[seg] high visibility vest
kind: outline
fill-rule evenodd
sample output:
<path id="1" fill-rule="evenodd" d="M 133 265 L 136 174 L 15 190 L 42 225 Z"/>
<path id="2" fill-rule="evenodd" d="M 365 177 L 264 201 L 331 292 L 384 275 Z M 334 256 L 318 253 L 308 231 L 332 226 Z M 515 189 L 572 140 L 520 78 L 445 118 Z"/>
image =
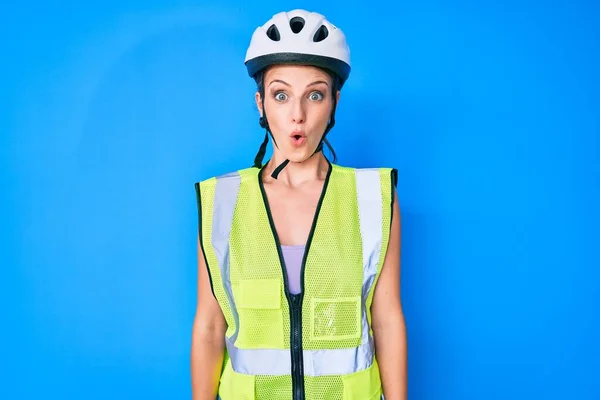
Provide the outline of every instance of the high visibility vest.
<path id="1" fill-rule="evenodd" d="M 389 168 L 355 169 L 329 163 L 329 168 L 306 247 L 301 272 L 301 293 L 295 296 L 288 291 L 285 265 L 261 177 L 261 170 L 253 167 L 195 183 L 198 204 L 199 234 L 201 248 L 208 268 L 212 289 L 228 325 L 225 340 L 226 349 L 218 393 L 221 400 L 372 400 L 382 398 L 382 387 L 374 347 L 370 308 L 375 287 L 386 255 L 392 216 L 393 188 L 396 184 L 396 170 Z"/>

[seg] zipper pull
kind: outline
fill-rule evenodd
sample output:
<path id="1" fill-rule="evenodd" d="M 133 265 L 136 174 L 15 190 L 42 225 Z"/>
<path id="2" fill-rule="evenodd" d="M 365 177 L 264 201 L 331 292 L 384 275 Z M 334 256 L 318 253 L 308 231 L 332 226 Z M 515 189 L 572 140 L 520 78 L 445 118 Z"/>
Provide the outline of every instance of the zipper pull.
<path id="1" fill-rule="evenodd" d="M 300 298 L 299 294 L 291 294 L 291 301 L 292 305 L 294 308 L 298 308 L 299 304 L 299 298 Z"/>

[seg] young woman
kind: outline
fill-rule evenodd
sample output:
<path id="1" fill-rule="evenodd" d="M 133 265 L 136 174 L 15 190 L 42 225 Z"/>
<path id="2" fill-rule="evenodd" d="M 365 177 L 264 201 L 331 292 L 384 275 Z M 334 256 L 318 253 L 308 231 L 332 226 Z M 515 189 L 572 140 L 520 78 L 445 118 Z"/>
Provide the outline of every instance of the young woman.
<path id="1" fill-rule="evenodd" d="M 266 130 L 265 139 L 256 157 L 254 166 L 196 183 L 199 222 L 198 259 L 198 302 L 192 337 L 191 363 L 193 399 L 258 400 L 342 400 L 406 399 L 407 353 L 405 324 L 400 299 L 400 212 L 395 192 L 396 172 L 393 168 L 360 169 L 340 166 L 329 161 L 322 152 L 323 142 L 331 148 L 326 136 L 334 125 L 335 110 L 340 98 L 340 91 L 350 72 L 349 50 L 343 32 L 319 14 L 296 10 L 277 14 L 254 32 L 246 57 L 248 72 L 258 85 L 255 98 L 260 114 L 259 122 Z M 266 164 L 262 163 L 270 134 L 273 141 L 273 156 Z"/>

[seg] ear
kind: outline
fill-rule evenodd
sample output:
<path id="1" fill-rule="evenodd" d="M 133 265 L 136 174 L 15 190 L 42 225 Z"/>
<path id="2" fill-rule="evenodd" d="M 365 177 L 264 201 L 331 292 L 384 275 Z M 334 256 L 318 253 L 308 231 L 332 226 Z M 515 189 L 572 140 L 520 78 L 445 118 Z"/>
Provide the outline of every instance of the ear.
<path id="1" fill-rule="evenodd" d="M 257 91 L 255 94 L 255 100 L 260 116 L 263 116 L 263 112 L 262 105 L 261 96 L 259 92 Z"/>
<path id="2" fill-rule="evenodd" d="M 339 101 L 341 93 L 340 90 L 337 90 L 336 95 L 336 104 L 339 104 Z"/>

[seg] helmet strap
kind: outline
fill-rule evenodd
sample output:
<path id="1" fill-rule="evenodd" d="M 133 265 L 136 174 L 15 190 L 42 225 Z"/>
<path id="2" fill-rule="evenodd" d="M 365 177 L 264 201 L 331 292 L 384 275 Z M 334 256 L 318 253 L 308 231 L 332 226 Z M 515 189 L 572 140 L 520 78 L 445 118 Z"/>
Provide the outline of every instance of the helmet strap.
<path id="1" fill-rule="evenodd" d="M 262 162 L 264 158 L 264 156 L 266 152 L 266 148 L 268 143 L 268 139 L 269 135 L 268 130 L 265 132 L 265 136 L 263 141 L 260 147 L 258 152 L 255 157 L 254 163 L 254 167 L 260 169 L 262 166 Z"/>
<path id="2" fill-rule="evenodd" d="M 284 161 L 272 172 L 271 177 L 275 179 L 277 179 L 280 172 L 288 165 L 289 161 L 287 159 Z"/>
<path id="3" fill-rule="evenodd" d="M 268 121 L 266 117 L 266 113 L 264 107 L 264 99 L 263 97 L 262 102 L 263 115 L 259 119 L 259 125 L 266 130 L 265 136 L 263 141 L 255 157 L 254 163 L 253 167 L 258 168 L 262 168 L 262 162 L 266 153 L 266 149 L 268 144 L 268 138 L 270 134 L 273 141 L 275 147 L 278 147 L 274 137 L 270 131 L 268 124 Z"/>

